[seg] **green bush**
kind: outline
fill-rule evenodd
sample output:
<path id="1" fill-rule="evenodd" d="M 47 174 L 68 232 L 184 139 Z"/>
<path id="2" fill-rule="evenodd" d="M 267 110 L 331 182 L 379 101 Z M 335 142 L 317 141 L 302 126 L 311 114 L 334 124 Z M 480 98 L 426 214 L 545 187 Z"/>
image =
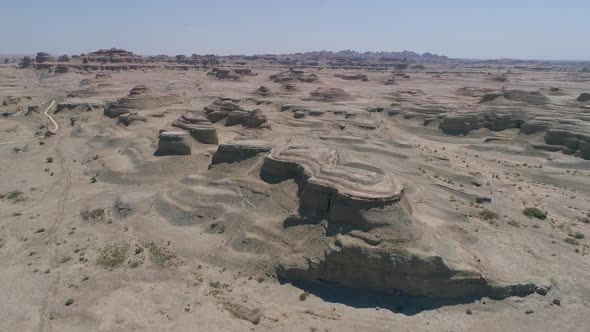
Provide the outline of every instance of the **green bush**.
<path id="1" fill-rule="evenodd" d="M 541 220 L 545 220 L 547 216 L 547 212 L 545 212 L 535 207 L 528 207 L 530 208 L 526 208 L 523 210 L 523 214 L 529 217 L 533 217 Z"/>
<path id="2" fill-rule="evenodd" d="M 124 261 L 128 258 L 129 245 L 125 243 L 118 243 L 116 244 L 108 244 L 100 251 L 98 260 L 97 261 L 97 265 L 104 268 L 109 269 L 113 269 L 118 267 L 122 265 Z"/>
<path id="3" fill-rule="evenodd" d="M 499 214 L 489 210 L 485 209 L 482 211 L 481 211 L 479 215 L 482 220 L 490 220 L 497 219 L 499 218 Z"/>
<path id="4" fill-rule="evenodd" d="M 301 293 L 299 297 L 300 301 L 304 301 L 308 298 L 309 294 L 310 293 L 304 292 L 302 293 Z"/>
<path id="5" fill-rule="evenodd" d="M 583 234 L 579 232 L 571 231 L 568 235 L 573 238 L 578 240 L 583 239 L 585 238 L 584 234 Z"/>

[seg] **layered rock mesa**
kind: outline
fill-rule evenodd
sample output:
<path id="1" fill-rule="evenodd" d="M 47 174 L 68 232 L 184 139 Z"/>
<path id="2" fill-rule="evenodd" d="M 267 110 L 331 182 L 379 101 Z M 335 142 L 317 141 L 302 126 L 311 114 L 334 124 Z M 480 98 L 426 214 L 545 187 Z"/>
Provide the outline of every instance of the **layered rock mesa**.
<path id="1" fill-rule="evenodd" d="M 545 144 L 533 144 L 533 147 L 540 149 L 552 151 L 561 151 L 566 154 L 579 156 L 584 159 L 590 160 L 590 121 L 586 120 L 571 118 L 557 119 L 550 117 L 536 117 L 524 123 L 522 130 L 526 135 L 534 134 L 538 132 L 545 132 L 543 137 Z"/>
<path id="2" fill-rule="evenodd" d="M 482 103 L 490 102 L 496 100 L 501 97 L 507 100 L 517 102 L 522 102 L 538 106 L 548 104 L 550 100 L 544 95 L 538 91 L 507 90 L 502 91 L 490 92 L 483 95 L 480 101 Z"/>
<path id="3" fill-rule="evenodd" d="M 359 74 L 336 74 L 335 77 L 337 77 L 341 78 L 345 80 L 360 80 L 365 82 L 369 80 L 368 79 L 367 75 L 358 73 Z"/>
<path id="4" fill-rule="evenodd" d="M 49 62 L 54 62 L 56 61 L 55 57 L 51 56 L 49 53 L 43 52 L 38 52 L 36 56 L 35 61 L 39 64 Z"/>
<path id="5" fill-rule="evenodd" d="M 112 48 L 110 49 L 101 49 L 81 56 L 83 62 L 113 63 L 144 63 L 146 59 L 129 51 L 123 49 L 117 48 Z"/>
<path id="6" fill-rule="evenodd" d="M 221 80 L 227 80 L 238 81 L 242 79 L 242 74 L 241 74 L 236 71 L 232 69 L 223 68 L 219 68 L 215 67 L 211 71 L 207 73 L 207 76 L 211 76 Z"/>
<path id="7" fill-rule="evenodd" d="M 172 126 L 183 129 L 188 131 L 193 138 L 199 142 L 206 144 L 218 144 L 218 136 L 216 130 L 208 119 L 201 115 L 197 114 L 193 112 L 187 112 L 180 117 L 172 123 Z"/>
<path id="8" fill-rule="evenodd" d="M 544 143 L 531 143 L 534 148 L 552 151 L 560 151 L 569 155 L 575 155 L 584 159 L 590 159 L 590 118 L 582 116 L 557 119 L 547 116 L 535 116 L 520 110 L 511 110 L 494 109 L 481 112 L 455 113 L 441 114 L 438 126 L 445 134 L 454 135 L 466 135 L 472 131 L 486 128 L 492 131 L 500 131 L 508 129 L 518 129 L 522 134 L 529 135 L 540 133 L 544 133 L 542 138 Z M 425 125 L 431 122 L 435 118 L 429 118 L 425 121 Z"/>
<path id="9" fill-rule="evenodd" d="M 305 100 L 326 101 L 328 102 L 333 101 L 344 101 L 355 100 L 352 96 L 342 89 L 338 88 L 320 87 L 315 90 L 311 92 L 309 97 Z"/>
<path id="10" fill-rule="evenodd" d="M 462 114 L 451 113 L 444 115 L 438 127 L 445 133 L 452 135 L 465 135 L 471 131 L 486 128 L 495 131 L 500 131 L 513 128 L 521 128 L 525 122 L 531 118 L 521 111 L 488 110 L 483 112 L 460 113 Z"/>
<path id="11" fill-rule="evenodd" d="M 237 141 L 220 145 L 213 158 L 213 164 L 224 162 L 239 162 L 260 154 L 266 154 L 260 172 L 261 179 L 273 186 L 287 180 L 294 180 L 298 187 L 297 193 L 299 204 L 297 211 L 283 222 L 285 240 L 300 243 L 281 253 L 276 269 L 278 276 L 287 281 L 329 282 L 348 287 L 439 298 L 486 297 L 502 298 L 514 295 L 523 296 L 531 293 L 536 289 L 534 284 L 505 284 L 490 280 L 484 268 L 452 238 L 438 238 L 438 233 L 412 216 L 412 208 L 400 182 L 377 166 L 371 165 L 358 158 L 342 154 L 332 148 L 289 144 L 272 147 L 259 142 Z M 299 231 L 287 231 L 292 228 L 305 227 L 316 224 L 314 235 L 302 238 Z"/>
<path id="12" fill-rule="evenodd" d="M 158 148 L 155 154 L 158 155 L 191 155 L 191 143 L 189 139 L 188 134 L 184 131 L 171 131 L 165 130 L 160 132 L 159 137 Z"/>
<path id="13" fill-rule="evenodd" d="M 184 98 L 181 96 L 172 94 L 168 95 L 157 94 L 152 92 L 151 89 L 143 85 L 138 85 L 131 90 L 128 95 L 122 98 L 115 103 L 109 105 L 104 111 L 104 115 L 112 118 L 116 118 L 124 114 L 132 113 L 132 112 L 152 109 L 184 102 Z"/>
<path id="14" fill-rule="evenodd" d="M 56 69 L 56 73 L 63 73 L 67 72 L 71 69 L 94 70 L 116 70 L 145 69 L 152 69 L 161 66 L 141 56 L 127 50 L 115 48 L 103 49 L 85 54 L 69 56 L 67 55 L 61 55 L 58 59 L 46 52 L 39 52 L 35 59 L 35 69 Z M 23 67 L 27 67 L 25 63 L 23 58 Z"/>

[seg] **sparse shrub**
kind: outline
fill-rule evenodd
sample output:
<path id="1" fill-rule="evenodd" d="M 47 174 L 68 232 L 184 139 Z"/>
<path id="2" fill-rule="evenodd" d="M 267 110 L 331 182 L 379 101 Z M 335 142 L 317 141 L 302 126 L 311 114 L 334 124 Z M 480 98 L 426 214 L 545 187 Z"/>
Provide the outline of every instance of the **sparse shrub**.
<path id="1" fill-rule="evenodd" d="M 541 220 L 545 220 L 547 216 L 547 212 L 545 212 L 535 207 L 528 207 L 523 210 L 523 214 L 529 217 L 533 217 Z"/>
<path id="2" fill-rule="evenodd" d="M 153 242 L 145 242 L 141 244 L 148 250 L 148 252 L 150 261 L 160 268 L 168 267 L 173 263 L 173 259 L 177 257 L 175 254 L 160 246 Z"/>
<path id="3" fill-rule="evenodd" d="M 492 220 L 497 219 L 499 218 L 499 214 L 495 212 L 491 211 L 487 209 L 485 209 L 481 211 L 479 215 L 482 220 Z"/>
<path id="4" fill-rule="evenodd" d="M 573 238 L 578 240 L 583 239 L 585 238 L 584 234 L 583 234 L 579 232 L 571 231 L 568 235 Z"/>
<path id="5" fill-rule="evenodd" d="M 83 220 L 86 221 L 94 223 L 103 222 L 107 221 L 105 210 L 102 208 L 97 208 L 90 211 L 88 210 L 84 210 L 80 212 L 80 215 Z"/>
<path id="6" fill-rule="evenodd" d="M 113 269 L 118 267 L 122 265 L 128 257 L 129 244 L 125 243 L 118 243 L 116 244 L 109 244 L 104 247 L 100 252 L 96 264 L 101 267 L 109 269 Z"/>
<path id="7" fill-rule="evenodd" d="M 26 200 L 26 197 L 25 197 L 23 192 L 18 190 L 14 190 L 5 194 L 0 194 L 0 199 L 5 199 L 10 200 L 14 202 L 20 202 Z"/>
<path id="8" fill-rule="evenodd" d="M 568 237 L 564 239 L 564 243 L 565 242 L 572 245 L 579 245 L 579 241 L 578 240 L 571 237 Z"/>
<path id="9" fill-rule="evenodd" d="M 256 308 L 252 308 L 246 307 L 240 304 L 232 303 L 224 303 L 223 308 L 232 314 L 236 318 L 251 322 L 253 325 L 257 325 L 261 322 L 261 317 L 260 310 Z"/>
<path id="10" fill-rule="evenodd" d="M 299 297 L 300 301 L 304 301 L 309 297 L 309 293 L 305 292 L 301 293 Z"/>

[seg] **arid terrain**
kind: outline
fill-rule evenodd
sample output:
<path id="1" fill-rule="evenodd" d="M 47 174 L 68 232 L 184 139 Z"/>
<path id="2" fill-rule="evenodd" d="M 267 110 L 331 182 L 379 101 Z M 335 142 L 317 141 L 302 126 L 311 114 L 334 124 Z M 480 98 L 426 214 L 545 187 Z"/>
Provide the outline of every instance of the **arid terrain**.
<path id="1" fill-rule="evenodd" d="M 118 48 L 73 56 L 56 56 L 41 52 L 34 57 L 3 61 L 0 70 L 0 331 L 586 331 L 590 330 L 590 71 L 584 63 L 456 60 L 431 54 L 330 52 L 253 56 L 140 56 Z"/>

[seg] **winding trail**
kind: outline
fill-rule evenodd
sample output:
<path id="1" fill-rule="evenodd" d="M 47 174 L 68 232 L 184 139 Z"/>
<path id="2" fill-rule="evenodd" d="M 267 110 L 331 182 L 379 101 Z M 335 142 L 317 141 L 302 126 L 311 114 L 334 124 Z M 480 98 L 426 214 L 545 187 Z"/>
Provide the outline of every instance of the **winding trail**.
<path id="1" fill-rule="evenodd" d="M 40 309 L 39 325 L 37 327 L 37 331 L 52 331 L 52 327 L 50 322 L 51 318 L 50 305 L 56 296 L 61 278 L 60 272 L 58 268 L 59 264 L 58 253 L 58 231 L 65 217 L 65 206 L 72 184 L 71 173 L 66 165 L 66 161 L 62 149 L 63 135 L 60 135 L 55 145 L 56 159 L 59 160 L 60 172 L 60 178 L 52 187 L 62 182 L 63 188 L 59 196 L 55 220 L 48 230 L 42 235 L 15 249 L 0 256 L 0 263 L 4 263 L 19 254 L 32 247 L 45 243 L 53 247 L 48 250 L 50 254 L 49 261 L 51 269 L 55 272 L 49 286 L 49 288 L 44 294 Z M 44 115 L 48 117 L 54 128 L 48 132 L 56 133 L 59 128 L 58 124 L 48 112 L 55 105 L 55 100 L 51 100 L 50 104 L 45 108 Z M 35 137 L 23 140 L 0 143 L 0 145 L 5 145 L 31 141 L 44 138 L 46 135 L 40 135 Z"/>
<path id="2" fill-rule="evenodd" d="M 48 132 L 55 133 L 59 128 L 59 126 L 52 116 L 48 114 L 49 110 L 52 108 L 55 103 L 55 100 L 51 100 L 51 102 L 44 112 L 44 115 L 48 117 L 54 127 L 53 129 Z M 46 136 L 44 135 L 40 135 L 35 137 L 27 139 L 15 141 L 4 142 L 0 142 L 0 146 L 14 144 L 26 142 L 44 138 Z"/>
<path id="3" fill-rule="evenodd" d="M 52 331 L 51 319 L 50 304 L 56 296 L 61 276 L 58 268 L 59 264 L 58 245 L 58 231 L 65 217 L 65 205 L 72 185 L 71 172 L 65 164 L 65 159 L 61 149 L 63 137 L 61 134 L 56 146 L 57 159 L 59 160 L 62 177 L 64 182 L 64 186 L 59 199 L 57 209 L 57 215 L 55 221 L 47 233 L 50 246 L 53 246 L 51 253 L 50 263 L 51 269 L 56 272 L 54 279 L 51 283 L 49 288 L 46 292 L 41 303 L 38 331 Z"/>

